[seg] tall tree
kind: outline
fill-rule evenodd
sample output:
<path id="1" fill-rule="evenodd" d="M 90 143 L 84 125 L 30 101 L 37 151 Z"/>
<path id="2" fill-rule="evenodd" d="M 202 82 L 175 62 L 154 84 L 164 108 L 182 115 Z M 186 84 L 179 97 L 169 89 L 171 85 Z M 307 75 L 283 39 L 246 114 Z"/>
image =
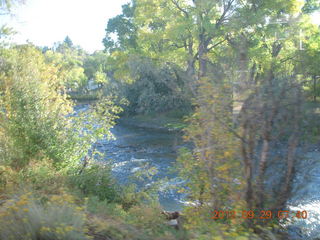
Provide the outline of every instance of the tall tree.
<path id="1" fill-rule="evenodd" d="M 63 42 L 67 47 L 72 48 L 73 47 L 73 43 L 69 36 L 66 36 L 66 37 Z"/>
<path id="2" fill-rule="evenodd" d="M 119 15 L 109 20 L 107 26 L 106 31 L 106 35 L 103 41 L 106 51 L 111 52 L 117 49 L 125 50 L 132 47 L 134 48 L 136 45 L 136 27 L 133 22 L 134 13 L 135 7 L 135 3 L 134 0 L 131 4 L 129 3 L 122 6 L 122 14 Z"/>

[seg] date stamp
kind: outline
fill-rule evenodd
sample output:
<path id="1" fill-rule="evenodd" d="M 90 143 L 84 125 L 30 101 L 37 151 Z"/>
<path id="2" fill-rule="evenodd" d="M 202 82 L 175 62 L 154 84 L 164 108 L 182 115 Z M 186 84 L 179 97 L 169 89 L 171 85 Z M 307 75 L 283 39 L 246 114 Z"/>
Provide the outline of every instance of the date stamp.
<path id="1" fill-rule="evenodd" d="M 307 219 L 308 217 L 308 212 L 306 211 L 287 211 L 287 210 L 272 212 L 274 211 L 267 210 L 255 211 L 251 210 L 233 211 L 235 210 L 227 211 L 220 211 L 214 210 L 216 211 L 211 211 L 212 215 L 211 219 L 217 220 L 228 219 L 242 218 L 243 219 L 263 219 L 261 220 L 270 219 L 280 219 L 278 220 L 292 218 L 303 219 Z"/>

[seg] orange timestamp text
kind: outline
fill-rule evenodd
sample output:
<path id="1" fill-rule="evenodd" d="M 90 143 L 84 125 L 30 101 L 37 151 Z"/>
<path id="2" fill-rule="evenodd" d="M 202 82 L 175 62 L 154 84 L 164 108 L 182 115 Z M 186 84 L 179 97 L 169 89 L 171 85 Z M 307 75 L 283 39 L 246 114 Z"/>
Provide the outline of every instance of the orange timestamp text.
<path id="1" fill-rule="evenodd" d="M 304 210 L 305 211 L 286 211 L 288 210 L 278 211 L 265 210 L 257 211 L 249 210 L 235 211 L 233 210 L 229 211 L 219 210 L 221 211 L 216 210 L 211 212 L 212 216 L 211 219 L 217 220 L 222 219 L 233 219 L 237 218 L 250 219 L 275 219 L 273 218 L 281 219 L 292 218 L 303 219 L 307 219 L 308 215 L 308 212 Z"/>

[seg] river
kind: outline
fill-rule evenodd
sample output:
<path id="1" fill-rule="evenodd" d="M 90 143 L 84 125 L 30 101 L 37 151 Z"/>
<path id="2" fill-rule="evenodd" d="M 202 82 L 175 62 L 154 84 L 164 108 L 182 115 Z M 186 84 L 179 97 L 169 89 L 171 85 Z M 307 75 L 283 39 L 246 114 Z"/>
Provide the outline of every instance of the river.
<path id="1" fill-rule="evenodd" d="M 164 209 L 170 211 L 181 211 L 183 206 L 184 195 L 177 192 L 178 191 L 170 187 L 178 187 L 184 182 L 173 171 L 173 166 L 177 156 L 177 151 L 183 145 L 180 133 L 144 128 L 128 125 L 122 122 L 111 129 L 112 132 L 116 139 L 114 140 L 100 140 L 96 146 L 97 150 L 105 154 L 106 161 L 110 161 L 112 165 L 112 172 L 120 184 L 126 184 L 130 182 L 132 177 L 140 170 L 143 171 L 147 168 L 154 168 L 156 171 L 152 179 L 148 182 L 143 184 L 151 184 L 155 181 L 164 181 L 160 186 L 159 201 Z"/>
<path id="2" fill-rule="evenodd" d="M 160 203 L 165 210 L 172 211 L 181 211 L 186 201 L 186 196 L 177 192 L 177 190 L 171 189 L 172 186 L 182 186 L 183 182 L 177 175 L 171 171 L 176 159 L 178 149 L 184 145 L 180 133 L 156 129 L 151 129 L 134 126 L 125 122 L 122 122 L 110 130 L 116 138 L 115 140 L 100 140 L 96 146 L 97 150 L 105 154 L 105 161 L 109 161 L 112 165 L 112 173 L 121 184 L 126 184 L 130 182 L 130 178 L 138 171 L 142 169 L 146 164 L 150 167 L 155 167 L 157 171 L 153 179 L 143 184 L 151 184 L 157 180 L 165 180 L 159 193 L 159 199 Z M 284 224 L 289 225 L 290 239 L 298 240 L 301 239 L 307 240 L 320 239 L 320 155 L 318 147 L 314 146 L 308 150 L 307 154 L 303 154 L 300 164 L 297 168 L 297 175 L 293 182 L 293 194 L 287 205 L 292 211 L 305 210 L 309 213 L 307 219 L 297 220 L 294 222 Z M 275 180 L 277 177 L 277 169 L 268 169 Z"/>

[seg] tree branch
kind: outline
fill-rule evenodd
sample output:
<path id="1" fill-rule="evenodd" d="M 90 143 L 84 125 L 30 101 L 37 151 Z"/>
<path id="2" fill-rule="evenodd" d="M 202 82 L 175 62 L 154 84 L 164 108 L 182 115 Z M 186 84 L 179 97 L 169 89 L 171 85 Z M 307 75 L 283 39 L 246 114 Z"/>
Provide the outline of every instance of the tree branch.
<path id="1" fill-rule="evenodd" d="M 224 21 L 226 16 L 232 5 L 234 1 L 235 0 L 231 0 L 226 4 L 224 4 L 224 8 L 223 12 L 221 16 L 217 21 L 216 24 L 216 28 L 218 28 L 222 23 Z"/>
<path id="2" fill-rule="evenodd" d="M 208 48 L 208 52 L 209 51 L 221 44 L 227 40 L 225 39 L 222 40 Z"/>
<path id="3" fill-rule="evenodd" d="M 171 1 L 177 8 L 179 10 L 188 18 L 189 18 L 189 13 L 185 10 L 179 6 L 178 2 L 175 0 L 171 0 Z"/>

